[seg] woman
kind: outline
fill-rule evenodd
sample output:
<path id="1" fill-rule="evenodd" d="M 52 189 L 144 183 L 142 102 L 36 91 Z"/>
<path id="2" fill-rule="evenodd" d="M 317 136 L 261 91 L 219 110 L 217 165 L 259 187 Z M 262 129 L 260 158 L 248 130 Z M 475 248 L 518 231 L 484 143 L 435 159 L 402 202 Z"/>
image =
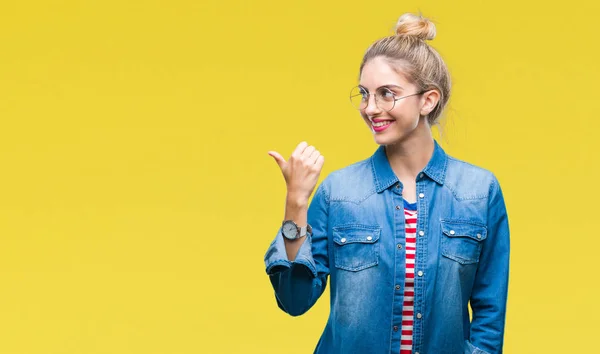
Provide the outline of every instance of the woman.
<path id="1" fill-rule="evenodd" d="M 309 207 L 308 199 L 316 186 L 324 161 L 318 150 L 304 142 L 300 143 L 287 162 L 278 152 L 269 152 L 281 169 L 287 185 L 286 213 L 283 223 L 265 256 L 266 269 L 271 281 L 279 307 L 294 317 L 309 310 L 325 289 L 328 275 L 331 283 L 331 311 L 326 327 L 315 349 L 315 353 L 418 353 L 422 354 L 457 353 L 502 353 L 508 283 L 509 255 L 509 226 L 503 195 L 496 177 L 489 171 L 449 156 L 432 137 L 431 126 L 437 123 L 450 95 L 450 75 L 440 55 L 425 42 L 435 37 L 435 27 L 428 19 L 411 14 L 405 14 L 399 18 L 395 35 L 378 40 L 368 48 L 360 67 L 360 84 L 352 90 L 351 99 L 380 146 L 371 157 L 331 173 L 318 187 Z M 469 317 L 469 301 L 473 317 Z"/>

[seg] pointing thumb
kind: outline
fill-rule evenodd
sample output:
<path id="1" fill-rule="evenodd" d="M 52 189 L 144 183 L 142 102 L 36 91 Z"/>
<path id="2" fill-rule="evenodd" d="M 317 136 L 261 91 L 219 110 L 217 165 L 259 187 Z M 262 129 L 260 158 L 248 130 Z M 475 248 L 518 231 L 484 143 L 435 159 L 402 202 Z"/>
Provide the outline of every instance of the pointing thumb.
<path id="1" fill-rule="evenodd" d="M 283 169 L 284 166 L 286 162 L 284 158 L 278 153 L 274 151 L 269 151 L 268 154 L 273 157 L 281 169 Z"/>

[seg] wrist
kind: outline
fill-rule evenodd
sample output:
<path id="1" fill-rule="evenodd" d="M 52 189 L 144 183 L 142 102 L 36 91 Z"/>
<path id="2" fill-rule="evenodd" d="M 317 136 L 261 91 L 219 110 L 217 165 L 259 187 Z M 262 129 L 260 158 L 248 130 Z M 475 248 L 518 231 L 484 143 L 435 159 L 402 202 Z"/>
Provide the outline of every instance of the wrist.
<path id="1" fill-rule="evenodd" d="M 301 210 L 303 209 L 307 209 L 308 207 L 308 198 L 305 197 L 297 194 L 288 193 L 287 197 L 286 198 L 286 206 Z"/>

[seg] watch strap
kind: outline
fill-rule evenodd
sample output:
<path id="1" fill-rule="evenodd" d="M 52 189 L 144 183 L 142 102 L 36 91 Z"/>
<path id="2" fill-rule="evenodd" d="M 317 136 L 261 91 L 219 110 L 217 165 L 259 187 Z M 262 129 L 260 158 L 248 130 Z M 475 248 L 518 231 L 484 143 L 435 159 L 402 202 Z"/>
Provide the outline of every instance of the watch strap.
<path id="1" fill-rule="evenodd" d="M 307 226 L 302 226 L 304 227 L 299 227 L 299 237 L 303 237 L 306 236 L 307 232 Z"/>
<path id="2" fill-rule="evenodd" d="M 307 235 L 312 236 L 312 229 L 310 225 L 308 223 L 307 225 L 303 227 L 299 227 L 299 237 L 303 237 Z"/>

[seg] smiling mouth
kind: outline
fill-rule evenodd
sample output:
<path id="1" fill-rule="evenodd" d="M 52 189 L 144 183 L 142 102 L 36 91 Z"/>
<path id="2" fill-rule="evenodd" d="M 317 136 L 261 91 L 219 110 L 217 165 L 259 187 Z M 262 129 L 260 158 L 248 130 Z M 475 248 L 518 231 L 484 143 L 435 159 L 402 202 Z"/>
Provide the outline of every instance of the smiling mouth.
<path id="1" fill-rule="evenodd" d="M 372 126 L 377 128 L 386 126 L 392 123 L 394 121 L 390 120 L 385 120 L 387 121 L 373 122 L 372 121 Z"/>

